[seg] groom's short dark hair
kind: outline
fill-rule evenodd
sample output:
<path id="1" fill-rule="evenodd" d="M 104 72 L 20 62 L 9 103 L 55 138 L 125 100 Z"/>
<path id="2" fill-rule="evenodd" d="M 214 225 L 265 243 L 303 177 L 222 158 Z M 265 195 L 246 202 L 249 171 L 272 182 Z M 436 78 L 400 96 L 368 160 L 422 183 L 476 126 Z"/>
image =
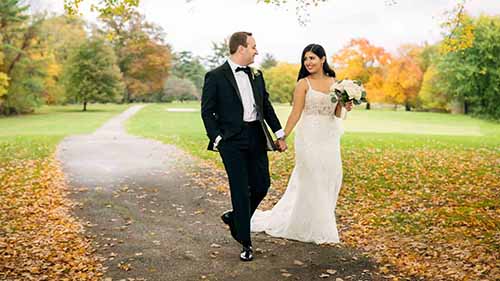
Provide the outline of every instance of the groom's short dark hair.
<path id="1" fill-rule="evenodd" d="M 229 50 L 231 55 L 235 53 L 240 45 L 244 47 L 247 47 L 247 38 L 248 36 L 252 36 L 252 33 L 248 32 L 240 31 L 242 32 L 236 32 L 231 35 L 229 42 Z"/>

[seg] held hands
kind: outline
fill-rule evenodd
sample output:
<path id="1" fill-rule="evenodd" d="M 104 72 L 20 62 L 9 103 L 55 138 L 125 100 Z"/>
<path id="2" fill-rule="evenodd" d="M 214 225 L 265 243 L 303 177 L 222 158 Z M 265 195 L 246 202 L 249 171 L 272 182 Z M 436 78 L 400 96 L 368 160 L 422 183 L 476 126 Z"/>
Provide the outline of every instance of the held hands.
<path id="1" fill-rule="evenodd" d="M 282 152 L 286 151 L 287 149 L 287 145 L 284 139 L 282 138 L 275 140 L 276 147 L 277 146 L 279 151 Z"/>

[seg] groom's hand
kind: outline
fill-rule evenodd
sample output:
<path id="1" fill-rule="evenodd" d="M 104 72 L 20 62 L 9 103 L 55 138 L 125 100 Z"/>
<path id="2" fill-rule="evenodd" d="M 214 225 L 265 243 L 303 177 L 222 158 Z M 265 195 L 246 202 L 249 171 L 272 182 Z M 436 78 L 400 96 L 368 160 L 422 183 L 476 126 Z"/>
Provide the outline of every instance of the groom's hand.
<path id="1" fill-rule="evenodd" d="M 276 141 L 276 145 L 277 145 L 280 152 L 283 152 L 287 150 L 287 145 L 284 139 L 279 139 L 277 140 Z"/>

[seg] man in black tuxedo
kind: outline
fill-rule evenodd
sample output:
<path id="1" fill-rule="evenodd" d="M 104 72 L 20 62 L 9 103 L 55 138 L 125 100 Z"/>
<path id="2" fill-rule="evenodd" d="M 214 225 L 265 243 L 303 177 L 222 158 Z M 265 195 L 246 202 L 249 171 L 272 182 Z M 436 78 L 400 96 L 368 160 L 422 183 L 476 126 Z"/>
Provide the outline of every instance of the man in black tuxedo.
<path id="1" fill-rule="evenodd" d="M 242 261 L 249 261 L 253 259 L 253 253 L 250 234 L 250 223 L 251 217 L 259 204 L 266 195 L 270 184 L 269 166 L 267 154 L 268 150 L 286 151 L 286 144 L 284 140 L 284 132 L 269 99 L 262 73 L 249 67 L 254 61 L 254 57 L 258 54 L 254 38 L 250 32 L 236 32 L 231 37 L 229 43 L 230 57 L 224 64 L 206 74 L 203 89 L 201 107 L 201 114 L 209 140 L 208 150 L 219 151 L 228 176 L 233 210 L 223 214 L 221 218 L 229 227 L 233 238 L 244 246 L 239 256 Z M 274 143 L 264 122 L 265 121 L 276 135 L 277 139 Z"/>

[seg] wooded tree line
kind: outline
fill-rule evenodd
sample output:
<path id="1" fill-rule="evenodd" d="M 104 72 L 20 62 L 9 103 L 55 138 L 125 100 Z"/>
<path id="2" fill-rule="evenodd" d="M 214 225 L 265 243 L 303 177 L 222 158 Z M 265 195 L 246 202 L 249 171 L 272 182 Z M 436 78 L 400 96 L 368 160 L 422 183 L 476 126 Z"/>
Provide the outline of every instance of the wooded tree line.
<path id="1" fill-rule="evenodd" d="M 101 26 L 90 25 L 77 17 L 63 16 L 28 15 L 26 6 L 19 0 L 5 0 L 0 5 L 0 114 L 27 113 L 42 104 L 82 103 L 85 107 L 88 102 L 168 102 L 174 100 L 187 100 L 199 98 L 205 72 L 221 63 L 228 57 L 227 41 L 212 44 L 213 55 L 203 58 L 186 51 L 172 53 L 172 47 L 166 42 L 163 28 L 149 22 L 132 7 L 135 1 L 126 7 L 105 6 L 100 13 Z M 500 108 L 495 105 L 499 96 L 499 61 L 500 28 L 499 17 L 482 16 L 474 19 L 461 14 L 460 20 L 462 24 L 442 42 L 432 45 L 402 45 L 396 54 L 392 54 L 362 38 L 354 39 L 330 58 L 339 78 L 360 79 L 366 87 L 369 101 L 368 108 L 373 103 L 383 103 L 403 106 L 407 109 L 446 111 L 456 110 L 492 118 L 500 119 Z M 299 65 L 277 62 L 272 55 L 266 54 L 261 64 L 272 100 L 276 102 L 290 103 Z M 462 47 L 443 51 L 444 42 L 471 42 Z"/>
<path id="2" fill-rule="evenodd" d="M 165 35 L 161 27 L 146 21 L 143 15 L 132 9 L 124 10 L 119 13 L 102 13 L 99 20 L 103 23 L 99 27 L 87 23 L 78 17 L 62 15 L 29 15 L 28 11 L 29 7 L 19 0 L 8 0 L 0 2 L 0 114 L 6 115 L 31 112 L 39 105 L 44 104 L 82 103 L 85 111 L 87 103 L 96 102 L 169 101 L 175 99 L 198 99 L 205 70 L 201 63 L 201 59 L 188 52 L 173 53 L 171 46 L 164 41 Z M 168 88 L 177 89 L 173 91 Z"/>

